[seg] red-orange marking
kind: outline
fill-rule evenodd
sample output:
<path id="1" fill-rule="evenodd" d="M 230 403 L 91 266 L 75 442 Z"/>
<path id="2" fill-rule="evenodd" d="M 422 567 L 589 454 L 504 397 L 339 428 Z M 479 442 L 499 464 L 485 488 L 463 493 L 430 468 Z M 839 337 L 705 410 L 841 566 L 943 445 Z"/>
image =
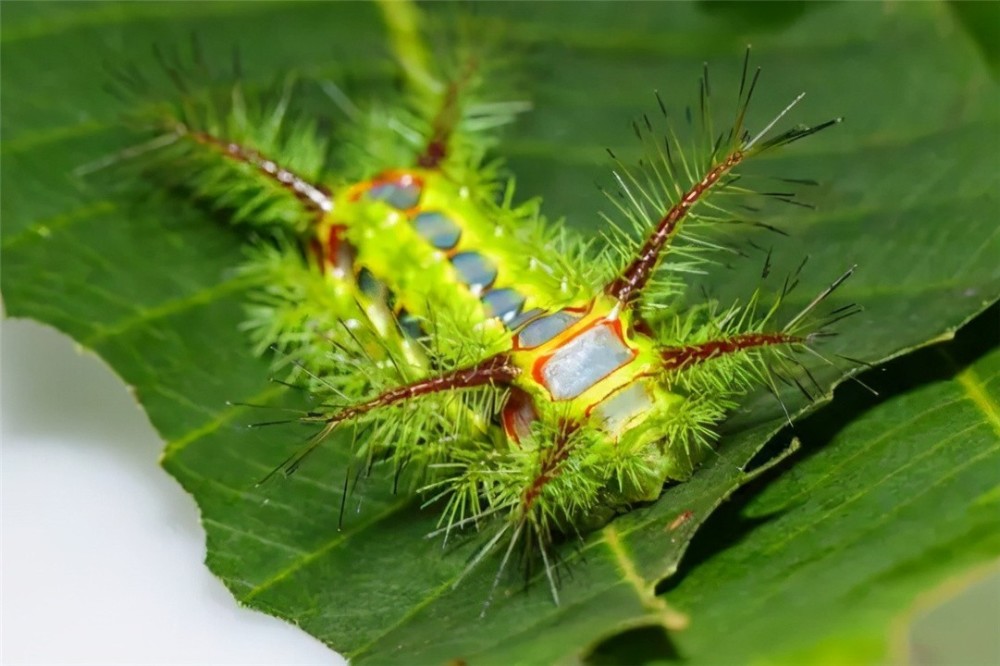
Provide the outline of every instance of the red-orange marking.
<path id="1" fill-rule="evenodd" d="M 673 531 L 685 524 L 694 517 L 693 511 L 687 510 L 678 515 L 667 527 L 667 531 Z"/>

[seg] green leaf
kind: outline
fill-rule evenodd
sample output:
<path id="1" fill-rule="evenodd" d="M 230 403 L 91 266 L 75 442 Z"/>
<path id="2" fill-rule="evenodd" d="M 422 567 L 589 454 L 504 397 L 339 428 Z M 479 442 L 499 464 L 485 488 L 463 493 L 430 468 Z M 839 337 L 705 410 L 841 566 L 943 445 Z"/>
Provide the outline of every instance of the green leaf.
<path id="1" fill-rule="evenodd" d="M 506 581 L 484 619 L 478 616 L 493 574 L 486 566 L 452 590 L 468 550 L 425 539 L 436 519 L 373 478 L 351 502 L 343 531 L 337 531 L 345 457 L 333 442 L 289 481 L 259 489 L 253 485 L 295 443 L 295 432 L 249 432 L 242 426 L 258 417 L 226 402 L 269 400 L 267 361 L 251 359 L 238 329 L 246 285 L 231 272 L 241 256 L 238 236 L 196 206 L 152 194 L 138 207 L 72 176 L 71 171 L 128 145 L 116 101 L 102 92 L 106 63 L 155 67 L 148 45 L 185 44 L 193 31 L 201 35 L 209 62 L 227 62 L 232 45 L 240 44 L 247 85 L 258 90 L 294 68 L 311 77 L 351 78 L 359 93 L 391 90 L 384 31 L 373 8 L 366 5 L 231 3 L 6 4 L 2 29 L 2 285 L 8 313 L 50 323 L 101 354 L 133 389 L 167 444 L 163 464 L 199 501 L 208 537 L 209 565 L 241 601 L 293 621 L 358 662 L 436 663 L 459 657 L 476 664 L 573 660 L 602 638 L 628 627 L 662 623 L 668 611 L 653 586 L 674 571 L 690 538 L 720 503 L 754 475 L 740 471 L 784 422 L 772 400 L 753 401 L 729 426 L 719 456 L 652 506 L 636 510 L 567 552 L 562 606 L 553 606 L 543 585 Z M 790 210 L 777 221 L 792 237 L 757 239 L 773 245 L 778 274 L 812 255 L 799 297 L 804 300 L 853 263 L 860 267 L 842 294 L 866 306 L 829 349 L 874 362 L 948 335 L 1000 294 L 995 145 L 998 91 L 976 47 L 944 5 L 778 5 L 518 3 L 476 5 L 479 21 L 508 32 L 537 111 L 524 118 L 502 144 L 524 194 L 543 194 L 550 216 L 566 215 L 580 231 L 596 233 L 606 204 L 591 182 L 606 178 L 605 145 L 628 157 L 631 117 L 655 107 L 650 89 L 657 86 L 678 110 L 693 100 L 702 60 L 710 59 L 720 99 L 737 78 L 742 47 L 751 40 L 764 74 L 755 103 L 760 119 L 776 112 L 803 88 L 810 92 L 795 117 L 809 122 L 843 114 L 847 122 L 766 161 L 769 174 L 822 180 L 814 195 L 817 212 Z M 703 603 L 690 596 L 691 646 L 711 645 L 733 629 L 701 621 L 732 602 L 715 594 Z M 743 294 L 758 280 L 759 262 L 747 261 L 708 276 L 704 283 L 722 296 Z M 745 563 L 708 571 L 735 596 L 753 591 L 756 571 Z M 323 96 L 307 92 L 298 100 L 305 113 L 340 118 Z M 959 507 L 980 491 L 959 486 L 948 500 Z M 971 550 L 996 548 L 970 533 L 964 544 Z M 842 470 L 847 480 L 864 467 L 859 459 Z M 819 646 L 786 646 L 812 658 Z"/>
<path id="2" fill-rule="evenodd" d="M 657 636 L 629 633 L 602 647 L 593 661 L 619 663 L 624 650 L 633 645 L 632 663 L 652 663 L 668 649 L 695 663 L 844 663 L 859 664 L 898 661 L 908 646 L 908 611 L 921 592 L 978 565 L 995 561 L 1000 545 L 1000 491 L 996 471 L 1000 462 L 1000 351 L 996 347 L 998 308 L 991 308 L 950 343 L 922 350 L 864 376 L 883 393 L 876 398 L 860 386 L 845 386 L 833 404 L 804 420 L 794 429 L 805 445 L 796 465 L 779 475 L 767 474 L 742 489 L 710 519 L 694 541 L 678 576 L 659 588 L 673 604 L 693 618 L 689 629 L 676 635 L 669 647 Z M 970 654 L 970 659 L 988 662 L 991 656 Z"/>

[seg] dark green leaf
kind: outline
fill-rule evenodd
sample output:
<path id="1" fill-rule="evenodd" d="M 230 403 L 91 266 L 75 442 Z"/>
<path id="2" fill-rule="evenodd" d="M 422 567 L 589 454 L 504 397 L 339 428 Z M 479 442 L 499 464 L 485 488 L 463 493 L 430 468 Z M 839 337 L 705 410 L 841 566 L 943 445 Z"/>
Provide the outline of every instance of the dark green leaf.
<path id="1" fill-rule="evenodd" d="M 804 443 L 797 464 L 779 475 L 768 474 L 745 487 L 709 520 L 694 541 L 677 577 L 659 590 L 693 619 L 689 629 L 674 636 L 673 646 L 648 633 L 627 633 L 601 648 L 593 661 L 616 663 L 630 646 L 632 663 L 652 663 L 674 652 L 694 663 L 911 663 L 902 656 L 910 647 L 908 614 L 920 594 L 974 567 L 995 561 L 1000 545 L 1000 351 L 996 347 L 999 309 L 993 308 L 950 343 L 922 350 L 864 376 L 883 393 L 876 398 L 859 386 L 844 386 L 833 405 L 802 421 L 794 430 Z M 966 662 L 949 655 L 947 663 L 988 663 L 994 655 L 966 650 Z M 985 637 L 971 635 L 968 641 L 982 644 Z M 995 613 L 995 604 L 979 612 Z"/>
<path id="2" fill-rule="evenodd" d="M 51 323 L 102 355 L 132 387 L 167 444 L 163 462 L 201 505 L 209 541 L 209 563 L 238 599 L 291 620 L 358 661 L 507 663 L 572 659 L 600 638 L 630 626 L 661 622 L 665 608 L 651 593 L 655 583 L 673 571 L 691 535 L 720 502 L 750 478 L 739 470 L 784 422 L 773 402 L 757 401 L 735 419 L 716 459 L 653 506 L 628 514 L 588 540 L 579 553 L 567 548 L 561 607 L 552 606 L 543 585 L 505 585 L 484 620 L 478 615 L 493 573 L 485 567 L 456 590 L 450 587 L 468 549 L 444 550 L 424 537 L 436 520 L 373 478 L 356 497 L 342 533 L 336 530 L 345 458 L 332 444 L 288 482 L 257 489 L 253 483 L 291 448 L 294 433 L 248 432 L 242 425 L 260 416 L 226 406 L 228 400 L 258 402 L 269 397 L 267 362 L 250 358 L 238 327 L 245 284 L 230 270 L 240 261 L 240 238 L 196 206 L 152 195 L 138 208 L 72 176 L 70 171 L 128 145 L 116 101 L 102 92 L 103 62 L 153 67 L 149 43 L 184 45 L 193 31 L 201 35 L 210 61 L 225 62 L 238 43 L 249 87 L 261 88 L 293 68 L 313 77 L 353 78 L 357 90 L 390 90 L 383 31 L 374 9 L 366 5 L 230 3 L 6 4 L 2 31 L 3 289 L 8 313 Z M 804 300 L 853 263 L 861 268 L 841 296 L 866 305 L 829 349 L 874 362 L 949 334 L 1000 293 L 996 150 L 998 94 L 980 55 L 945 5 L 777 5 L 751 11 L 731 4 L 530 4 L 477 5 L 476 13 L 491 27 L 503 26 L 518 51 L 536 109 L 503 142 L 523 194 L 544 194 L 550 216 L 567 215 L 574 227 L 593 234 L 600 224 L 596 211 L 607 207 L 591 182 L 605 177 L 604 145 L 628 156 L 631 117 L 655 107 L 650 90 L 658 87 L 678 110 L 693 99 L 702 60 L 712 60 L 715 90 L 734 85 L 744 44 L 751 40 L 765 73 L 756 103 L 759 120 L 774 113 L 803 88 L 810 92 L 795 116 L 807 122 L 845 115 L 845 124 L 786 150 L 763 165 L 774 175 L 819 179 L 815 214 L 793 209 L 776 221 L 793 237 L 757 239 L 774 246 L 778 273 L 792 270 L 806 253 L 813 255 L 797 298 Z M 722 296 L 746 294 L 761 265 L 746 261 L 705 279 Z M 339 118 L 330 103 L 306 94 L 300 101 L 306 112 Z M 752 572 L 736 567 L 726 572 L 728 589 L 752 588 Z M 692 518 L 674 530 L 667 528 L 689 510 Z"/>

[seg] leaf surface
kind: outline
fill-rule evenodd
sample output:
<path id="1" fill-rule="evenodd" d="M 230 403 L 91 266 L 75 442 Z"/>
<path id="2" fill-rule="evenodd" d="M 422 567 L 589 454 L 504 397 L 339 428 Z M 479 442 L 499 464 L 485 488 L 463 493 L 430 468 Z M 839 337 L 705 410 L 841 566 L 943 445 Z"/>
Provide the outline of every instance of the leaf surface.
<path id="1" fill-rule="evenodd" d="M 647 632 L 621 635 L 599 649 L 593 663 L 621 663 L 623 653 L 631 663 L 654 663 L 666 650 L 700 663 L 848 663 L 855 664 L 908 663 L 923 654 L 915 649 L 922 637 L 909 635 L 914 610 L 924 593 L 966 578 L 966 572 L 995 562 L 1000 540 L 1000 354 L 996 346 L 997 308 L 992 308 L 947 344 L 920 350 L 864 377 L 882 392 L 877 398 L 858 386 L 845 386 L 833 404 L 802 421 L 795 429 L 804 446 L 796 464 L 780 474 L 766 474 L 738 491 L 731 502 L 711 517 L 693 542 L 678 576 L 661 586 L 659 591 L 693 619 L 690 628 L 674 635 L 671 646 Z M 967 660 L 989 662 L 991 655 L 975 651 L 985 638 L 967 631 Z"/>
<path id="2" fill-rule="evenodd" d="M 729 424 L 717 456 L 687 483 L 671 487 L 655 505 L 635 510 L 567 552 L 561 606 L 553 606 L 544 585 L 505 581 L 484 620 L 478 616 L 493 574 L 487 565 L 452 590 L 470 547 L 424 539 L 437 518 L 373 478 L 351 500 L 343 531 L 337 531 L 346 455 L 332 442 L 290 481 L 258 489 L 254 484 L 304 433 L 246 430 L 259 415 L 226 402 L 277 399 L 265 360 L 251 358 L 238 328 L 246 287 L 232 270 L 241 261 L 240 238 L 203 209 L 150 192 L 144 206 L 131 206 L 71 173 L 128 145 L 116 101 L 102 92 L 106 62 L 155 67 L 149 44 L 186 44 L 192 31 L 201 35 L 209 62 L 228 62 L 231 47 L 240 45 L 247 85 L 261 90 L 293 68 L 312 78 L 349 79 L 361 93 L 392 90 L 384 30 L 372 6 L 256 3 L 7 4 L 3 7 L 2 50 L 2 282 L 7 312 L 53 324 L 105 358 L 131 387 L 166 442 L 163 465 L 197 498 L 207 530 L 210 566 L 241 601 L 290 620 L 360 663 L 441 663 L 458 657 L 475 664 L 575 660 L 601 638 L 633 625 L 661 623 L 669 610 L 652 593 L 655 583 L 673 572 L 691 536 L 720 503 L 751 477 L 740 470 L 785 422 L 773 399 L 752 400 Z M 599 211 L 610 207 L 591 183 L 606 179 L 605 145 L 629 157 L 631 118 L 656 108 L 650 90 L 656 86 L 677 109 L 693 101 L 703 59 L 713 62 L 713 89 L 725 92 L 737 79 L 743 46 L 750 40 L 765 74 L 755 101 L 759 124 L 804 88 L 810 92 L 795 116 L 808 122 L 843 114 L 846 123 L 765 161 L 767 173 L 822 181 L 812 194 L 817 211 L 789 210 L 774 221 L 792 236 L 772 239 L 777 275 L 812 255 L 798 297 L 803 302 L 853 263 L 860 269 L 840 295 L 867 307 L 828 348 L 872 363 L 946 336 L 997 297 L 1000 287 L 996 155 L 998 92 L 980 53 L 945 5 L 801 5 L 747 9 L 716 4 L 521 4 L 481 4 L 476 13 L 487 29 L 506 29 L 536 108 L 502 142 L 523 195 L 542 194 L 549 216 L 563 215 L 584 234 L 600 231 Z M 759 278 L 760 261 L 744 261 L 699 280 L 722 297 L 744 295 Z M 298 101 L 303 112 L 343 122 L 328 99 L 306 92 Z M 724 573 L 729 590 L 749 585 L 748 572 L 735 566 Z M 829 386 L 843 373 L 830 371 L 819 380 Z M 692 630 L 692 645 L 713 640 Z"/>

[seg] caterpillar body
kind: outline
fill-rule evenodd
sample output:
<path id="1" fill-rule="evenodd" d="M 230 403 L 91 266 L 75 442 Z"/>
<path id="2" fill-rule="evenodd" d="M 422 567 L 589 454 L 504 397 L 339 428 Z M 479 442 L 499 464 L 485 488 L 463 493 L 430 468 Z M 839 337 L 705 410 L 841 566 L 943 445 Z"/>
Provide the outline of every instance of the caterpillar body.
<path id="1" fill-rule="evenodd" d="M 768 226 L 730 203 L 736 195 L 791 199 L 791 193 L 757 191 L 737 174 L 746 161 L 829 127 L 840 119 L 778 132 L 773 130 L 797 99 L 755 134 L 744 126 L 758 76 L 744 63 L 733 121 L 719 134 L 712 129 L 707 68 L 700 82 L 700 136 L 689 144 L 678 140 L 658 94 L 659 115 L 634 124 L 645 154 L 636 168 L 616 160 L 619 191 L 610 197 L 624 223 L 638 229 L 639 238 L 608 221 L 615 243 L 600 249 L 541 217 L 537 202 L 515 203 L 513 182 L 489 159 L 490 131 L 508 121 L 520 105 L 481 99 L 487 75 L 477 56 L 466 56 L 448 77 L 404 62 L 412 88 L 408 102 L 391 111 L 378 106 L 359 116 L 355 133 L 344 139 L 338 175 L 323 175 L 328 150 L 314 123 L 287 119 L 291 85 L 271 108 L 255 107 L 235 84 L 222 102 L 179 85 L 183 103 L 157 108 L 149 164 L 152 175 L 223 211 L 254 240 L 244 271 L 260 284 L 248 306 L 247 328 L 258 353 L 273 347 L 324 406 L 301 416 L 319 427 L 312 439 L 275 470 L 291 474 L 307 454 L 340 430 L 362 469 L 383 462 L 398 477 L 406 467 L 424 503 L 442 507 L 441 533 L 474 526 L 486 535 L 469 568 L 494 551 L 502 552 L 501 572 L 518 543 L 540 554 L 556 601 L 551 545 L 557 537 L 598 527 L 638 503 L 656 500 L 667 481 L 685 479 L 715 439 L 716 427 L 743 394 L 799 373 L 799 355 L 819 356 L 814 347 L 834 322 L 856 310 L 850 304 L 821 315 L 823 301 L 851 272 L 842 275 L 798 313 L 779 324 L 777 309 L 794 278 L 770 302 L 757 290 L 744 304 L 724 307 L 712 302 L 682 307 L 680 276 L 726 249 L 712 234 L 734 222 Z M 172 78 L 179 79 L 176 64 L 166 63 Z"/>

